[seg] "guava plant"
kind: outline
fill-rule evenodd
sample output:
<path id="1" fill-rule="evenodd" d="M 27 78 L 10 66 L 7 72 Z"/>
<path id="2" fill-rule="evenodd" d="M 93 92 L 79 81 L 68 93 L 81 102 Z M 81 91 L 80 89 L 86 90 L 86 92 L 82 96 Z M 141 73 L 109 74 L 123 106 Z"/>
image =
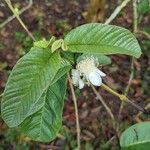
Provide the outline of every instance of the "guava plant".
<path id="1" fill-rule="evenodd" d="M 107 75 L 98 68 L 100 66 L 106 65 L 111 62 L 110 58 L 105 55 L 124 54 L 139 58 L 141 54 L 141 49 L 136 39 L 132 33 L 126 29 L 117 26 L 100 24 L 101 23 L 91 23 L 89 24 L 82 25 L 72 30 L 62 39 L 56 39 L 53 37 L 48 41 L 46 40 L 36 41 L 30 51 L 19 60 L 14 67 L 8 79 L 3 95 L 1 106 L 1 113 L 4 120 L 9 127 L 19 127 L 22 132 L 33 140 L 37 141 L 46 142 L 53 140 L 60 130 L 62 123 L 62 113 L 64 105 L 64 99 L 66 94 L 67 84 L 67 74 L 71 71 L 73 84 L 78 88 L 82 89 L 85 85 L 100 86 L 102 85 L 102 77 Z"/>

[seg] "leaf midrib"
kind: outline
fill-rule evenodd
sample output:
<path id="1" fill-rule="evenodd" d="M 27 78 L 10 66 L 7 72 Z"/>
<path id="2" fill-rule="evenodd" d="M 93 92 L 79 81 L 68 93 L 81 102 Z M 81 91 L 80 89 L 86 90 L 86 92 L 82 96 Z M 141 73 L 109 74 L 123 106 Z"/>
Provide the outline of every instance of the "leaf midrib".
<path id="1" fill-rule="evenodd" d="M 132 53 L 133 54 L 137 56 L 138 54 L 138 58 L 141 54 L 141 50 L 139 48 L 140 52 L 140 53 L 134 50 L 135 51 L 130 51 L 129 49 L 122 47 L 109 45 L 99 44 L 100 45 L 94 44 L 78 44 L 74 43 L 76 44 L 68 44 L 68 46 L 78 46 L 76 45 L 83 46 L 87 46 L 85 45 L 92 46 L 100 46 L 105 47 L 109 46 L 110 48 L 113 47 L 111 48 L 116 48 L 116 47 L 120 49 L 123 49 L 127 51 Z M 105 52 L 101 52 L 104 54 L 105 54 Z M 111 51 L 110 55 L 112 53 Z M 84 52 L 87 53 L 89 52 Z M 95 51 L 94 53 L 96 53 Z M 99 53 L 98 51 L 97 53 Z M 71 49 L 71 51 L 72 51 L 72 50 Z M 92 53 L 92 52 L 91 51 L 91 53 Z"/>
<path id="2" fill-rule="evenodd" d="M 40 69 L 40 70 L 36 76 L 36 77 L 31 80 L 33 81 L 29 83 L 31 83 L 27 90 L 26 89 L 26 94 L 23 94 L 25 95 L 21 98 L 24 99 L 26 99 L 24 98 L 28 97 L 28 95 L 27 97 L 28 93 L 33 85 L 32 83 L 36 83 L 34 82 L 38 80 L 38 78 L 37 78 L 40 74 L 45 68 L 46 67 L 42 67 L 42 69 Z M 45 90 L 44 88 L 42 93 L 41 91 L 41 94 L 40 94 L 38 99 L 31 105 L 29 110 L 25 118 L 25 115 L 24 118 L 22 120 L 22 122 L 21 120 L 19 124 L 21 124 L 25 119 L 27 117 L 33 113 L 29 112 L 32 110 L 34 106 L 38 101 L 41 97 L 44 92 L 48 87 L 50 84 L 49 82 L 49 84 L 46 88 L 45 86 Z M 51 57 L 52 57 L 52 54 L 51 54 L 44 65 L 42 66 L 47 66 Z M 20 103 L 19 102 L 17 106 L 20 106 L 21 103 L 22 106 L 23 102 L 21 99 Z M 16 107 L 16 110 L 14 114 L 17 114 L 17 108 L 19 107 Z M 51 81 L 53 80 L 55 76 L 54 76 L 52 80 Z M 42 106 L 37 110 L 38 111 Z M 17 120 L 17 124 L 18 126 L 18 122 Z M 16 127 L 16 122 L 15 125 Z"/>
<path id="3" fill-rule="evenodd" d="M 104 47 L 108 46 L 113 47 L 117 47 L 128 50 L 129 49 L 127 49 L 123 47 L 121 47 L 117 45 L 116 46 L 114 45 L 115 46 L 108 44 L 102 44 L 94 43 L 90 44 L 76 43 L 71 43 L 73 44 L 68 44 L 68 46 L 80 45 L 83 46 L 89 45 L 94 46 L 106 46 Z"/>
<path id="4" fill-rule="evenodd" d="M 46 87 L 45 86 L 45 90 L 44 88 L 43 91 L 39 97 L 31 107 L 29 111 L 31 110 L 34 105 L 41 97 L 45 91 L 50 85 L 52 83 L 48 83 L 50 84 Z M 44 69 L 41 69 L 42 71 L 40 71 L 36 77 L 35 79 L 34 77 L 33 83 L 34 83 L 35 80 L 37 80 L 37 76 L 38 77 L 45 68 L 45 67 L 42 68 Z M 46 63 L 44 66 L 45 66 L 47 66 L 51 57 L 52 57 L 52 54 L 51 54 Z M 52 80 L 51 81 L 53 80 L 55 76 L 54 76 Z M 31 84 L 30 83 L 31 86 L 30 87 L 34 84 Z M 58 70 L 59 70 L 59 69 L 58 68 Z M 29 87 L 29 89 L 30 89 L 30 88 Z M 21 100 L 21 102 L 22 102 L 22 101 Z M 41 107 L 42 107 L 42 106 L 41 105 Z M 39 109 L 40 109 L 40 108 L 39 107 Z M 38 111 L 38 110 L 37 109 L 37 111 Z"/>

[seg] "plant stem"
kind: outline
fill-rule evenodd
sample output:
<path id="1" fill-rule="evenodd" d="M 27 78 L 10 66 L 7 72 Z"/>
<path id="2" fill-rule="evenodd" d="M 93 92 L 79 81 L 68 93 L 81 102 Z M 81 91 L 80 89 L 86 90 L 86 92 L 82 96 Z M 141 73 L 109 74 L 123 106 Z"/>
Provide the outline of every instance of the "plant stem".
<path id="1" fill-rule="evenodd" d="M 128 99 L 124 94 L 120 94 L 115 91 L 106 85 L 102 83 L 101 87 L 102 85 L 102 89 L 103 88 L 112 94 L 116 96 L 122 101 L 127 102 L 127 103 L 132 105 L 132 106 L 140 111 L 141 111 L 146 114 L 150 113 L 146 111 L 148 110 L 146 110 L 133 102 Z"/>
<path id="2" fill-rule="evenodd" d="M 124 94 L 126 96 L 127 96 L 132 82 L 134 75 L 134 57 L 132 57 L 131 62 L 131 71 L 129 79 L 128 84 L 126 87 Z M 124 105 L 124 103 L 122 100 L 119 110 L 118 118 L 120 118 Z"/>
<path id="3" fill-rule="evenodd" d="M 81 140 L 80 135 L 80 128 L 79 119 L 78 110 L 77 103 L 77 99 L 75 95 L 75 93 L 72 82 L 70 75 L 68 73 L 68 78 L 71 91 L 72 95 L 72 97 L 74 104 L 75 109 L 76 123 L 77 136 L 77 140 L 78 150 L 80 150 L 80 146 L 81 148 L 80 143 L 80 138 Z"/>
<path id="4" fill-rule="evenodd" d="M 146 110 L 150 108 L 150 103 L 148 103 L 145 107 Z M 136 116 L 137 117 L 139 117 L 142 113 L 143 112 L 139 112 Z"/>
<path id="5" fill-rule="evenodd" d="M 139 29 L 138 26 L 138 17 L 137 4 L 137 0 L 133 0 L 133 31 L 135 35 L 137 33 L 145 35 L 150 41 L 150 37 L 149 33 L 146 32 Z"/>
<path id="6" fill-rule="evenodd" d="M 134 57 L 132 57 L 131 62 L 131 73 L 129 78 L 128 85 L 127 85 L 124 93 L 127 97 L 131 84 L 132 80 L 133 80 L 134 74 Z"/>
<path id="7" fill-rule="evenodd" d="M 115 17 L 116 19 L 116 17 L 120 12 L 131 0 L 124 0 L 114 11 L 111 15 L 105 22 L 105 24 L 108 24 L 114 20 Z"/>
<path id="8" fill-rule="evenodd" d="M 104 147 L 108 146 L 116 137 L 116 135 L 115 135 L 109 139 L 105 144 Z"/>
<path id="9" fill-rule="evenodd" d="M 3 95 L 3 94 L 4 93 L 0 94 L 0 97 L 4 96 Z"/>
<path id="10" fill-rule="evenodd" d="M 134 34 L 138 33 L 138 19 L 137 4 L 137 0 L 133 0 L 133 32 Z M 129 79 L 128 84 L 125 90 L 124 95 L 127 96 L 131 85 L 131 83 L 134 77 L 134 60 L 135 62 L 134 57 L 132 57 L 131 64 L 131 71 Z M 120 106 L 118 118 L 120 118 L 123 108 L 124 104 L 124 102 L 122 102 Z"/>
<path id="11" fill-rule="evenodd" d="M 97 97 L 101 102 L 110 116 L 112 120 L 116 120 L 114 118 L 114 116 L 111 111 L 111 110 L 107 105 L 100 94 L 99 94 L 93 85 L 91 85 L 92 88 L 94 93 L 95 93 Z"/>
<path id="12" fill-rule="evenodd" d="M 19 15 L 13 7 L 10 0 L 5 0 L 5 1 L 10 9 L 18 20 L 22 26 L 26 31 L 30 38 L 34 41 L 35 41 L 35 39 L 32 34 L 28 29 L 21 19 Z"/>
<path id="13" fill-rule="evenodd" d="M 148 38 L 150 41 L 150 34 L 144 31 L 138 30 L 137 33 L 142 34 Z"/>
<path id="14" fill-rule="evenodd" d="M 33 2 L 32 0 L 29 0 L 29 4 L 25 7 L 21 9 L 18 13 L 18 15 L 20 15 L 27 10 L 32 6 Z M 0 28 L 3 28 L 4 26 L 15 18 L 17 17 L 14 15 L 13 15 L 11 16 L 2 23 L 0 24 Z"/>
<path id="15" fill-rule="evenodd" d="M 138 18 L 137 5 L 137 0 L 133 0 L 133 32 L 136 33 L 137 33 L 138 29 Z"/>

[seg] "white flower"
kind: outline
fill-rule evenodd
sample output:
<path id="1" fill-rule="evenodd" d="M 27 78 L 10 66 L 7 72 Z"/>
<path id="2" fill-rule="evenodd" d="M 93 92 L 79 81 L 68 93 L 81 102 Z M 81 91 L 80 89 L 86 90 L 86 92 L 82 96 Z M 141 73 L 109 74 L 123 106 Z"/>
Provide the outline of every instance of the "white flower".
<path id="1" fill-rule="evenodd" d="M 79 89 L 82 89 L 84 87 L 84 83 L 82 79 L 80 77 L 80 72 L 78 70 L 74 69 L 72 71 L 72 80 L 74 85 L 79 87 Z"/>
<path id="2" fill-rule="evenodd" d="M 98 69 L 96 69 L 88 75 L 88 79 L 92 84 L 96 86 L 100 86 L 102 83 L 102 78 L 100 78 L 105 76 L 107 75 Z"/>
<path id="3" fill-rule="evenodd" d="M 97 68 L 99 64 L 98 61 L 98 60 L 91 56 L 92 57 L 86 57 L 78 63 L 76 68 L 78 69 L 73 69 L 72 72 L 72 77 L 73 83 L 74 85 L 79 87 L 79 89 L 82 89 L 84 87 L 84 83 L 83 81 L 87 80 L 86 81 L 89 83 L 93 84 L 95 86 L 100 86 L 102 83 L 102 77 L 106 76 L 106 74 Z M 83 78 L 85 80 L 82 80 Z M 81 78 L 82 76 L 82 79 Z"/>
<path id="4" fill-rule="evenodd" d="M 77 71 L 78 69 L 82 76 L 85 77 L 87 81 L 91 83 L 96 86 L 100 86 L 102 83 L 102 78 L 100 78 L 106 76 L 106 74 L 101 71 L 97 68 L 99 64 L 97 59 L 91 56 L 92 57 L 87 57 L 81 61 L 77 64 Z"/>

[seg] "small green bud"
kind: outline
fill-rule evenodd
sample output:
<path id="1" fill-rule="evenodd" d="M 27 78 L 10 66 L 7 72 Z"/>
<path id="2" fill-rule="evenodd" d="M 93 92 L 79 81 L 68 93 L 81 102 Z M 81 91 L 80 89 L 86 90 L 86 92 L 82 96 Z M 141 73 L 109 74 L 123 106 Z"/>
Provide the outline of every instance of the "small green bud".
<path id="1" fill-rule="evenodd" d="M 52 48 L 52 53 L 58 49 L 62 47 L 61 46 L 63 41 L 63 39 L 58 39 L 60 40 L 56 40 L 52 45 L 52 47 L 51 50 Z"/>
<path id="2" fill-rule="evenodd" d="M 63 51 L 69 50 L 68 49 L 68 47 L 65 41 L 63 39 L 61 47 Z"/>

